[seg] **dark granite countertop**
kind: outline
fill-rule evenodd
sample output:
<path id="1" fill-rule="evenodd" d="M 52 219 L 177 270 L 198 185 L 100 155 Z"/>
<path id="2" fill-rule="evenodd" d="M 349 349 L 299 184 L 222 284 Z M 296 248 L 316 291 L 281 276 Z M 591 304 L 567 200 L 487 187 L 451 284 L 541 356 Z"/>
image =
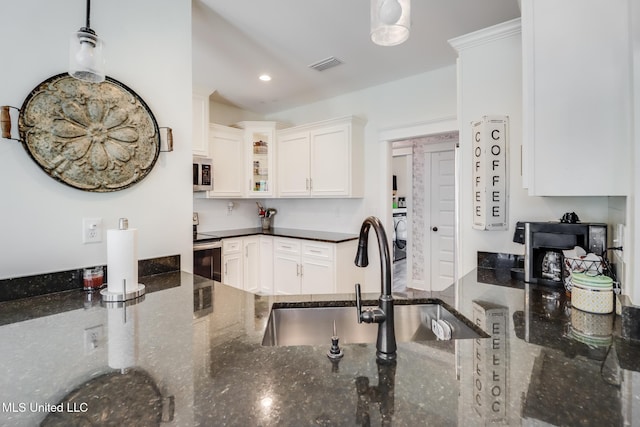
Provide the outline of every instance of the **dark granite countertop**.
<path id="1" fill-rule="evenodd" d="M 324 231 L 306 230 L 296 229 L 278 228 L 262 229 L 260 226 L 255 228 L 249 228 L 226 230 L 199 231 L 199 235 L 210 235 L 219 237 L 223 239 L 228 238 L 241 237 L 253 235 L 263 235 L 311 240 L 332 243 L 340 243 L 357 239 L 359 235 L 344 233 L 339 233 Z"/>
<path id="2" fill-rule="evenodd" d="M 0 390 L 0 426 L 47 425 L 82 425 L 80 420 L 125 425 L 152 425 L 207 426 L 337 426 L 393 424 L 399 426 L 552 425 L 575 426 L 631 425 L 631 408 L 638 405 L 638 367 L 640 344 L 616 338 L 616 316 L 586 315 L 571 308 L 563 293 L 512 282 L 499 272 L 480 269 L 472 271 L 444 293 L 426 295 L 443 299 L 491 334 L 492 338 L 399 343 L 396 365 L 377 365 L 374 344 L 342 344 L 345 355 L 339 363 L 332 363 L 327 357 L 328 346 L 262 347 L 261 342 L 271 305 L 276 302 L 353 300 L 353 294 L 291 297 L 254 295 L 185 273 L 173 273 L 154 276 L 147 281 L 147 294 L 134 304 L 106 306 L 93 299 L 88 301 L 82 291 L 70 291 L 59 295 L 0 303 L 0 340 L 2 347 Z M 597 339 L 576 333 L 579 329 L 598 334 Z M 396 296 L 404 299 L 426 296 L 412 293 Z M 365 299 L 375 299 L 378 295 L 366 294 Z"/>

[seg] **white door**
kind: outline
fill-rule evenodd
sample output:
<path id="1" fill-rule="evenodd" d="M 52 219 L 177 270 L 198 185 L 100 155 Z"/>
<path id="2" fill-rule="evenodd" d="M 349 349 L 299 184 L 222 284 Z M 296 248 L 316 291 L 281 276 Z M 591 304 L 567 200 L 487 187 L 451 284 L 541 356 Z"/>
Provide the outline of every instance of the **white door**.
<path id="1" fill-rule="evenodd" d="M 430 218 L 426 223 L 428 227 L 426 236 L 429 243 L 425 249 L 425 277 L 429 291 L 441 291 L 453 283 L 454 279 L 454 217 L 455 195 L 455 168 L 454 151 L 425 153 L 425 174 L 430 182 L 426 189 L 428 193 L 425 199 L 426 206 L 425 212 L 429 213 Z"/>

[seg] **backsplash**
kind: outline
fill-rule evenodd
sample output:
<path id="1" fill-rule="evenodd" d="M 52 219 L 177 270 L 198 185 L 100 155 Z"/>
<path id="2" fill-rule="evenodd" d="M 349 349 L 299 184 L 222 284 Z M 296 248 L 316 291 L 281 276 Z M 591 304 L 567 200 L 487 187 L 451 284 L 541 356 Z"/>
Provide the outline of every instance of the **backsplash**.
<path id="1" fill-rule="evenodd" d="M 24 298 L 78 289 L 82 289 L 83 285 L 83 268 L 64 271 L 30 276 L 20 277 L 0 280 L 0 302 L 9 301 Z M 145 277 L 180 270 L 180 255 L 174 255 L 170 256 L 162 257 L 138 261 L 138 271 L 139 277 Z M 105 284 L 108 279 L 108 273 L 105 265 Z"/>

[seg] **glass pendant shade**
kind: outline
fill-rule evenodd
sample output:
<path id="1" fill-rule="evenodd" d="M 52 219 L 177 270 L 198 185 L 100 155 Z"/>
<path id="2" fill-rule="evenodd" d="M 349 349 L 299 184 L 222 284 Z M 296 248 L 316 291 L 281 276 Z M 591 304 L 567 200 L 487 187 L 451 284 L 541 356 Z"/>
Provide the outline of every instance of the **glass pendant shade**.
<path id="1" fill-rule="evenodd" d="M 97 36 L 94 31 L 89 28 L 83 27 L 79 31 L 72 34 L 70 39 L 69 60 L 69 69 L 68 73 L 73 77 L 87 82 L 98 83 L 105 80 L 103 49 L 103 42 Z"/>
<path id="2" fill-rule="evenodd" d="M 371 0 L 371 40 L 375 43 L 382 46 L 392 46 L 400 44 L 408 39 L 410 32 L 410 0 Z"/>

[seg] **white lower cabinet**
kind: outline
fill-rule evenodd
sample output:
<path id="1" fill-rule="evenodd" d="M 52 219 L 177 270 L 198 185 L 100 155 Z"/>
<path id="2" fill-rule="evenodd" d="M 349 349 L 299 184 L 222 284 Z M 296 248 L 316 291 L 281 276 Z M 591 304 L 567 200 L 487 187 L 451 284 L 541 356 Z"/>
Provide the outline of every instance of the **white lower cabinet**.
<path id="1" fill-rule="evenodd" d="M 222 283 L 238 288 L 243 289 L 243 238 L 235 238 L 233 239 L 223 239 L 222 255 L 223 259 Z"/>
<path id="2" fill-rule="evenodd" d="M 279 295 L 295 295 L 300 294 L 301 286 L 300 267 L 301 241 L 296 239 L 274 238 L 274 260 L 273 264 L 274 270 L 273 274 L 274 282 L 274 294 Z"/>
<path id="3" fill-rule="evenodd" d="M 222 282 L 227 285 L 242 289 L 249 292 L 271 294 L 273 289 L 273 265 L 272 236 L 257 236 L 239 238 L 223 239 L 223 246 L 222 250 L 223 262 Z"/>
<path id="4" fill-rule="evenodd" d="M 223 283 L 249 292 L 270 295 L 294 295 L 352 293 L 354 284 L 362 281 L 362 269 L 358 269 L 353 262 L 357 244 L 355 240 L 342 243 L 331 243 L 291 238 L 284 238 L 260 235 L 240 238 L 223 239 Z"/>
<path id="5" fill-rule="evenodd" d="M 244 254 L 243 265 L 243 289 L 249 292 L 256 293 L 260 291 L 260 247 L 259 236 L 243 237 L 243 250 Z"/>
<path id="6" fill-rule="evenodd" d="M 255 263 L 259 265 L 259 292 L 268 295 L 273 295 L 273 237 L 269 236 L 259 236 L 259 260 Z"/>
<path id="7" fill-rule="evenodd" d="M 301 281 L 300 294 L 311 294 L 336 293 L 336 281 L 334 264 L 335 256 L 335 244 L 324 243 L 307 241 L 303 241 L 302 246 L 300 267 L 301 271 Z"/>
<path id="8" fill-rule="evenodd" d="M 356 282 L 360 282 L 363 275 L 362 270 L 355 267 L 353 260 L 356 252 L 357 240 L 340 243 L 329 243 L 305 240 L 282 238 L 274 238 L 274 275 L 274 293 L 280 295 L 352 293 Z"/>

